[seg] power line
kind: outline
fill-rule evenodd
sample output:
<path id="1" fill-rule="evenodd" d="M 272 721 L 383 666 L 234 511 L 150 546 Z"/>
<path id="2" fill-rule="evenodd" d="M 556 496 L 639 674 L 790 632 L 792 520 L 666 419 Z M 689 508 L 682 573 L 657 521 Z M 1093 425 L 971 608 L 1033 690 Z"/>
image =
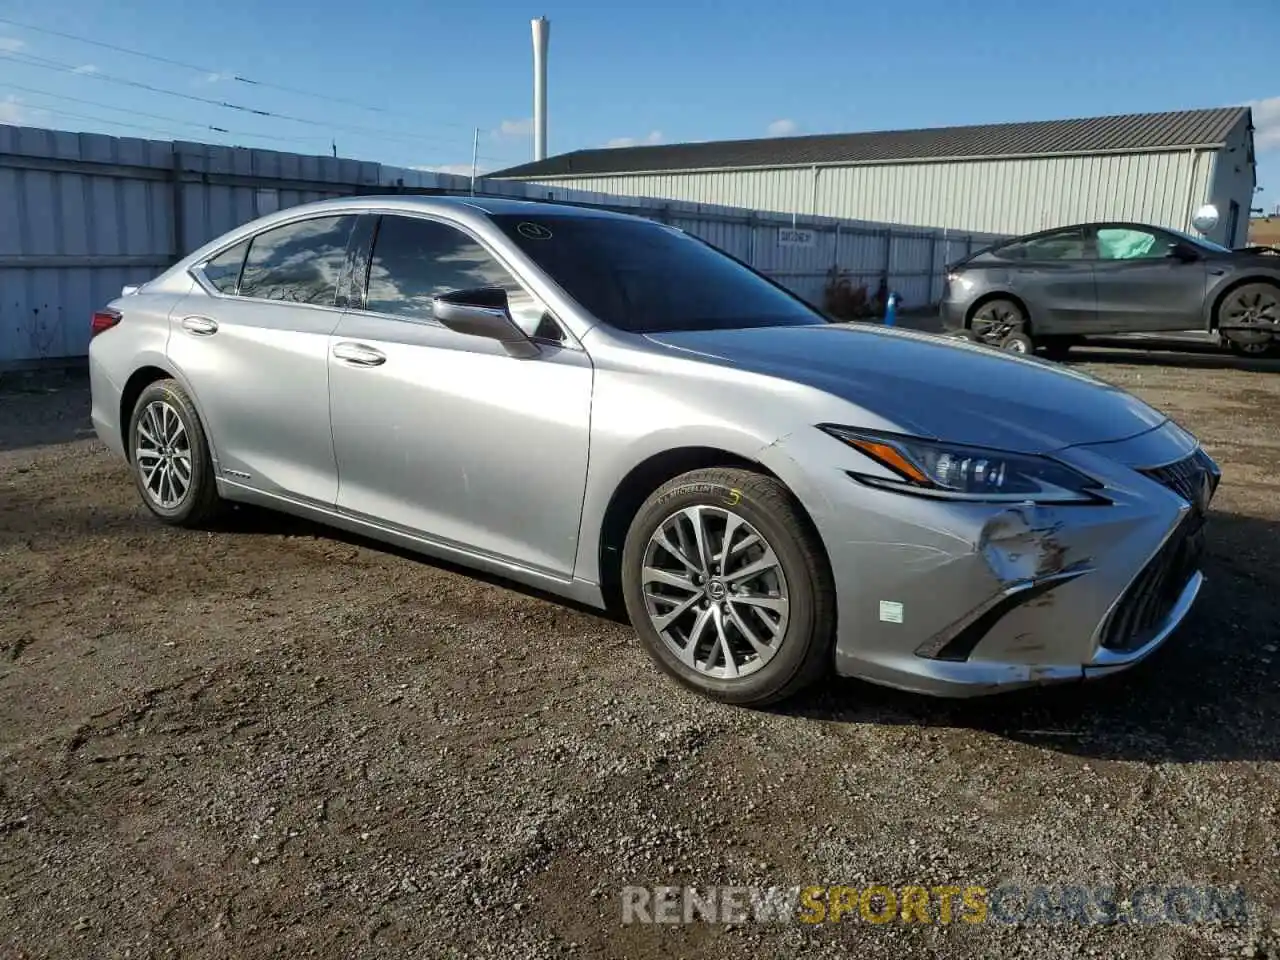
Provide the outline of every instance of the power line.
<path id="1" fill-rule="evenodd" d="M 85 79 L 114 83 L 159 94 L 258 116 L 318 127 L 327 131 L 341 130 L 406 142 L 418 141 L 453 147 L 458 142 L 412 134 L 402 134 L 380 129 L 313 119 L 249 107 L 243 105 L 169 89 L 96 71 L 89 73 L 80 72 L 74 65 L 33 55 L 8 52 L 0 52 L 0 58 L 58 72 L 71 74 Z M 485 159 L 504 162 L 503 158 L 486 156 Z"/>
<path id="2" fill-rule="evenodd" d="M 210 124 L 206 124 L 128 108 L 123 108 L 91 100 L 64 95 L 8 83 L 2 85 L 7 89 L 128 114 L 132 116 L 147 118 L 232 136 L 248 137 L 272 141 L 302 144 L 314 144 L 328 138 L 318 137 L 292 137 L 264 134 L 233 130 Z M 39 107 L 54 112 L 53 108 Z M 102 122 L 116 122 L 103 119 Z"/>
<path id="3" fill-rule="evenodd" d="M 201 73 L 207 76 L 225 76 L 221 71 L 179 60 L 61 31 L 0 17 L 0 23 L 19 28 L 75 41 L 169 65 Z M 390 116 L 399 116 L 411 119 L 405 114 L 352 100 L 246 77 L 234 73 L 226 78 L 242 84 L 271 89 L 324 101 L 339 103 Z M 448 126 L 471 130 L 471 126 L 454 122 L 434 121 L 436 126 Z"/>

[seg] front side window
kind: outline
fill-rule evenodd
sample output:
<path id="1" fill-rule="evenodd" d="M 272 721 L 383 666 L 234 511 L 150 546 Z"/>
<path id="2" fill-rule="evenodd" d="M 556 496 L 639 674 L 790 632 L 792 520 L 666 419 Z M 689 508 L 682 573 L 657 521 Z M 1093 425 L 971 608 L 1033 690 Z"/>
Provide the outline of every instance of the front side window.
<path id="1" fill-rule="evenodd" d="M 1097 231 L 1097 253 L 1100 260 L 1162 259 L 1170 256 L 1175 242 L 1173 237 L 1148 230 L 1130 227 L 1100 227 Z"/>
<path id="2" fill-rule="evenodd" d="M 1086 239 L 1082 230 L 1074 229 L 1013 242 L 995 250 L 994 254 L 1002 259 L 1041 261 L 1076 260 L 1086 259 L 1087 253 Z"/>
<path id="3" fill-rule="evenodd" d="M 201 270 L 210 284 L 221 293 L 231 295 L 235 294 L 241 271 L 250 242 L 246 239 L 219 254 L 207 262 Z"/>
<path id="4" fill-rule="evenodd" d="M 474 239 L 457 228 L 433 220 L 390 215 L 382 217 L 374 242 L 367 285 L 366 310 L 414 320 L 434 319 L 432 301 L 435 296 L 459 290 L 486 287 L 502 288 L 507 294 L 508 307 L 514 321 L 528 336 L 543 335 L 548 331 L 545 308 L 517 282 L 507 269 Z"/>
<path id="5" fill-rule="evenodd" d="M 333 306 L 347 250 L 348 241 L 356 216 L 345 215 L 302 220 L 265 231 L 252 238 L 240 281 L 239 296 L 316 305 Z"/>

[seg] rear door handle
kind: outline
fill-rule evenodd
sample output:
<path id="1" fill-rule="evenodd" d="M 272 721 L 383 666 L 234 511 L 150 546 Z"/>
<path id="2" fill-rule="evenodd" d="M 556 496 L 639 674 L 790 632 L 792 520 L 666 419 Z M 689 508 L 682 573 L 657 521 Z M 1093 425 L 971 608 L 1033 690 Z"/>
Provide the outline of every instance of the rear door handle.
<path id="1" fill-rule="evenodd" d="M 386 356 L 381 352 L 365 345 L 351 342 L 342 342 L 335 345 L 332 350 L 333 357 L 352 364 L 363 366 L 375 366 L 383 364 L 386 360 Z"/>
<path id="2" fill-rule="evenodd" d="M 217 332 L 218 328 L 217 322 L 209 318 L 198 316 L 188 316 L 181 321 L 182 328 L 193 334 L 204 336 L 211 335 Z"/>

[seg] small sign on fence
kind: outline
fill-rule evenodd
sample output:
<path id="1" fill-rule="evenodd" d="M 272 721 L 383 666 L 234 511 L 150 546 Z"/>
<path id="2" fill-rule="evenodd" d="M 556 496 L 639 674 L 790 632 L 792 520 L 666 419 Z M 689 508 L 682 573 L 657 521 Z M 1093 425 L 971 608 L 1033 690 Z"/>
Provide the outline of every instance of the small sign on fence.
<path id="1" fill-rule="evenodd" d="M 780 228 L 778 234 L 778 246 L 797 247 L 813 247 L 815 243 L 815 231 L 811 230 L 794 228 Z"/>

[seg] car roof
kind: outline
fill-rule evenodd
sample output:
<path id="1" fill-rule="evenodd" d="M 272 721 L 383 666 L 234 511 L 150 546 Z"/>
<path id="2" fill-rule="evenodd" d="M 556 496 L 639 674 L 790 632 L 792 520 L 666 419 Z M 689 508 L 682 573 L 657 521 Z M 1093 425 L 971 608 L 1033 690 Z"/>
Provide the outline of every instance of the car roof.
<path id="1" fill-rule="evenodd" d="M 566 203 L 487 196 L 409 195 L 391 193 L 383 194 L 372 193 L 356 196 L 317 201 L 287 208 L 279 213 L 295 216 L 301 212 L 344 211 L 375 209 L 446 213 L 465 216 L 468 210 L 490 215 L 562 216 L 589 218 L 639 219 L 635 216 L 597 208 Z"/>

